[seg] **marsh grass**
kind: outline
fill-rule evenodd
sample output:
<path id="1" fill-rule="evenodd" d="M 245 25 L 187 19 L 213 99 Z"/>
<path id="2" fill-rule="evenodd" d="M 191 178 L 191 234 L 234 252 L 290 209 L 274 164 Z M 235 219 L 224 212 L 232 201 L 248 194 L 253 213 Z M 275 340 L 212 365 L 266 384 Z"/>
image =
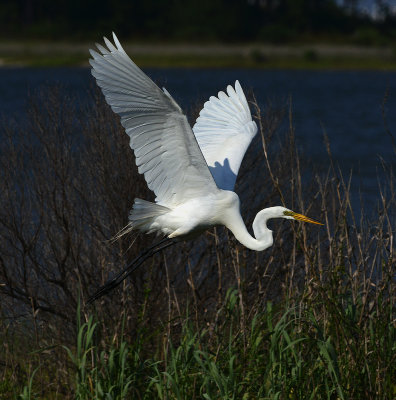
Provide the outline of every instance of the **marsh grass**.
<path id="1" fill-rule="evenodd" d="M 111 340 L 104 347 L 95 344 L 95 332 L 98 327 L 92 316 L 79 328 L 76 346 L 72 349 L 66 348 L 75 370 L 75 399 L 117 399 L 132 398 L 163 399 L 312 399 L 389 398 L 395 391 L 394 375 L 395 371 L 394 360 L 396 327 L 386 317 L 382 322 L 374 310 L 369 315 L 371 322 L 368 335 L 358 335 L 359 327 L 356 320 L 356 311 L 349 307 L 343 310 L 344 316 L 342 323 L 317 317 L 314 305 L 308 306 L 302 300 L 296 305 L 267 303 L 266 308 L 256 313 L 244 330 L 241 330 L 241 316 L 238 289 L 228 289 L 223 307 L 217 311 L 224 322 L 211 330 L 207 328 L 197 330 L 187 314 L 180 322 L 182 331 L 178 336 L 164 341 L 149 358 L 145 353 L 144 342 L 136 340 L 129 344 L 122 335 L 118 341 Z M 346 330 L 340 335 L 340 329 Z"/>
<path id="2" fill-rule="evenodd" d="M 270 205 L 283 205 L 326 223 L 323 228 L 281 221 L 271 221 L 275 245 L 261 254 L 245 250 L 224 228 L 216 228 L 193 242 L 182 243 L 149 261 L 121 287 L 89 308 L 84 305 L 87 297 L 146 246 L 149 236 L 124 237 L 114 243 L 110 240 L 127 222 L 128 211 L 135 197 L 151 198 L 142 179 L 137 173 L 126 135 L 98 93 L 91 92 L 89 104 L 64 96 L 60 88 L 46 90 L 32 98 L 27 123 L 3 122 L 0 162 L 0 301 L 0 398 L 42 398 L 119 399 L 123 398 L 202 399 L 389 399 L 395 397 L 396 356 L 395 285 L 395 204 L 394 177 L 390 168 L 384 165 L 384 184 L 378 188 L 378 202 L 375 210 L 368 215 L 362 206 L 358 211 L 352 206 L 351 177 L 344 177 L 331 158 L 331 145 L 325 141 L 329 156 L 326 172 L 320 173 L 299 154 L 295 141 L 291 107 L 277 108 L 269 103 L 263 112 L 252 99 L 260 132 L 243 163 L 236 189 L 241 198 L 242 214 L 249 227 L 257 210 Z"/>

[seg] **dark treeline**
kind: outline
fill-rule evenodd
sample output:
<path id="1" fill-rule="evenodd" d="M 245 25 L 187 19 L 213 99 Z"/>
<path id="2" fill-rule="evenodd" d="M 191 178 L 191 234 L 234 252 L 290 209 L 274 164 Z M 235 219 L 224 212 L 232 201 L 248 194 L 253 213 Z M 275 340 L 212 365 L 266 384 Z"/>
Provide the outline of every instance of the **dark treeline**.
<path id="1" fill-rule="evenodd" d="M 114 30 L 124 39 L 179 41 L 193 40 L 198 41 L 225 41 L 229 42 L 250 41 L 285 42 L 318 38 L 330 41 L 348 37 L 362 44 L 381 44 L 389 41 L 396 36 L 396 16 L 384 0 L 376 0 L 377 19 L 362 11 L 359 0 L 345 0 L 341 3 L 334 0 L 142 0 L 56 0 L 1 0 L 0 5 L 0 32 L 3 39 L 22 38 L 57 39 L 78 40 L 82 38 L 91 39 Z"/>

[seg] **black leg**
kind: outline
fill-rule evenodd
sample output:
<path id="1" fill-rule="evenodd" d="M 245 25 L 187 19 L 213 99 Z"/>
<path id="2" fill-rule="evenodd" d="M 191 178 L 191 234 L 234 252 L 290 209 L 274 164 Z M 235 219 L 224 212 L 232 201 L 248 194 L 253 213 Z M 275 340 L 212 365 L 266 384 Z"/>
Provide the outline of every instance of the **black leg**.
<path id="1" fill-rule="evenodd" d="M 166 238 L 154 245 L 145 250 L 129 264 L 129 265 L 113 278 L 105 283 L 97 292 L 88 299 L 87 304 L 90 304 L 101 297 L 109 292 L 116 287 L 133 272 L 146 260 L 151 257 L 158 252 L 176 243 L 176 241 L 172 239 Z"/>

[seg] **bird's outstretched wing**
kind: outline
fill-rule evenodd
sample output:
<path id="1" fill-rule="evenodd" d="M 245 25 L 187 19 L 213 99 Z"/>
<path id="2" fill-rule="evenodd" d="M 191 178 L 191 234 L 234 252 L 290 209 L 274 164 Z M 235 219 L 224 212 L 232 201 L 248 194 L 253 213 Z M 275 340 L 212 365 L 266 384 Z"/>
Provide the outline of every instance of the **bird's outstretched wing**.
<path id="1" fill-rule="evenodd" d="M 134 151 L 139 172 L 143 174 L 149 188 L 156 194 L 156 202 L 166 206 L 175 206 L 190 198 L 204 195 L 218 190 L 187 120 L 180 108 L 167 91 L 163 91 L 130 60 L 113 32 L 114 45 L 106 38 L 104 38 L 107 48 L 97 44 L 100 53 L 90 50 L 91 56 L 90 63 L 92 67 L 92 73 L 112 110 L 121 117 L 121 122 L 130 138 L 130 146 Z"/>
<path id="2" fill-rule="evenodd" d="M 238 81 L 235 81 L 235 90 L 230 84 L 227 88 L 227 94 L 221 91 L 218 93 L 218 97 L 212 96 L 205 104 L 193 128 L 193 131 L 206 161 L 218 187 L 225 190 L 233 190 L 241 162 L 248 147 L 257 132 L 257 125 L 252 119 L 249 107 L 243 91 Z"/>

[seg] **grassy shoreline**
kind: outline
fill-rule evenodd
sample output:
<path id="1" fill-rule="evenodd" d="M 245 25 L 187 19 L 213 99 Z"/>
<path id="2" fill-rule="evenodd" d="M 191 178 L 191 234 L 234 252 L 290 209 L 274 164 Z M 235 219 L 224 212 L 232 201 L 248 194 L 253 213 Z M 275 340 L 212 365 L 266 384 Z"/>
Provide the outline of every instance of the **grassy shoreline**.
<path id="1" fill-rule="evenodd" d="M 91 103 L 83 108 L 77 99 L 54 86 L 30 98 L 30 125 L 2 121 L 5 138 L 1 154 L 0 206 L 0 399 L 175 399 L 264 400 L 295 399 L 354 399 L 387 400 L 396 397 L 396 285 L 394 274 L 396 248 L 394 243 L 396 199 L 394 176 L 386 165 L 383 185 L 379 185 L 378 206 L 370 214 L 352 206 L 351 176 L 345 179 L 332 160 L 330 143 L 326 142 L 329 170 L 324 174 L 310 164 L 296 147 L 291 105 L 277 110 L 269 102 L 262 111 L 252 97 L 254 113 L 260 132 L 242 163 L 236 190 L 241 196 L 242 213 L 249 227 L 257 210 L 268 204 L 288 205 L 324 223 L 323 228 L 272 220 L 274 245 L 261 253 L 246 250 L 224 229 L 216 228 L 194 241 L 180 243 L 154 258 L 134 274 L 120 287 L 91 306 L 85 306 L 85 299 L 123 265 L 136 257 L 147 245 L 147 237 L 124 236 L 114 243 L 108 240 L 125 225 L 129 209 L 135 197 L 148 198 L 147 187 L 137 170 L 123 128 L 97 91 L 92 93 Z M 313 180 L 304 179 L 309 167 Z"/>
<path id="2" fill-rule="evenodd" d="M 349 45 L 309 44 L 287 45 L 266 45 L 258 43 L 253 43 L 233 45 L 211 44 L 170 44 L 166 43 L 148 44 L 125 43 L 124 48 L 137 64 L 143 67 L 164 67 L 237 68 L 288 69 L 347 69 L 396 70 L 396 50 L 391 47 L 366 47 Z M 0 42 L 0 66 L 41 67 L 81 66 L 88 66 L 88 49 L 94 47 L 94 43 L 42 42 Z"/>

